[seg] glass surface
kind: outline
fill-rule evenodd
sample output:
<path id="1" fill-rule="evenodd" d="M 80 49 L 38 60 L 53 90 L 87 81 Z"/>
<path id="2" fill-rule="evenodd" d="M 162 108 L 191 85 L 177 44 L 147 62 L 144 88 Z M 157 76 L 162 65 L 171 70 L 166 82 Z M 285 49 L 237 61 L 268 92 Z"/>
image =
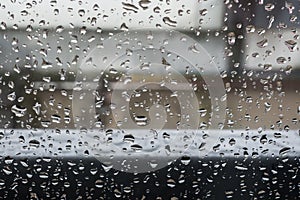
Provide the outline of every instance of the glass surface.
<path id="1" fill-rule="evenodd" d="M 299 164 L 300 146 L 300 100 L 299 19 L 300 5 L 299 1 L 260 0 L 252 1 L 227 0 L 223 1 L 207 0 L 174 1 L 170 0 L 130 0 L 78 1 L 8 0 L 0 3 L 0 153 L 0 196 L 12 199 L 24 197 L 28 198 L 105 199 L 225 199 L 296 199 L 300 198 Z"/>

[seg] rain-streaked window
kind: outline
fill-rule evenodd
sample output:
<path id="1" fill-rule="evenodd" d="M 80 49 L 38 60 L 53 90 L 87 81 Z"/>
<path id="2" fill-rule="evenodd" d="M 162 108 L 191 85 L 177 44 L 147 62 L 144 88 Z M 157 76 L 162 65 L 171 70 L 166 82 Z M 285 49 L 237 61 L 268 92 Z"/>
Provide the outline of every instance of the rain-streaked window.
<path id="1" fill-rule="evenodd" d="M 300 151 L 300 98 L 299 21 L 300 1 L 258 0 L 253 1 L 231 0 L 220 1 L 214 0 L 123 0 L 85 1 L 69 0 L 65 1 L 51 0 L 9 0 L 0 2 L 0 196 L 9 199 L 220 199 L 300 199 L 299 157 Z"/>

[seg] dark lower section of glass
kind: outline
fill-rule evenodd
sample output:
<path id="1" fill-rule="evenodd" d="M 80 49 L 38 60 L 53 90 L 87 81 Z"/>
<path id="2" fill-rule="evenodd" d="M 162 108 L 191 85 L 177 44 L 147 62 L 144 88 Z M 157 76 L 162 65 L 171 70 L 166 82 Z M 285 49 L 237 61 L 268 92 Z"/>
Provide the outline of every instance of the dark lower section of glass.
<path id="1" fill-rule="evenodd" d="M 257 158 L 192 158 L 189 163 L 186 159 L 184 161 L 180 160 L 162 169 L 155 172 L 140 174 L 133 174 L 120 172 L 108 167 L 104 167 L 97 159 L 88 158 L 2 158 L 0 162 L 0 196 L 9 199 L 161 199 L 208 199 L 224 199 L 228 198 L 237 199 L 300 199 L 300 176 L 299 172 L 300 164 L 299 158 L 295 157 L 277 158 Z"/>

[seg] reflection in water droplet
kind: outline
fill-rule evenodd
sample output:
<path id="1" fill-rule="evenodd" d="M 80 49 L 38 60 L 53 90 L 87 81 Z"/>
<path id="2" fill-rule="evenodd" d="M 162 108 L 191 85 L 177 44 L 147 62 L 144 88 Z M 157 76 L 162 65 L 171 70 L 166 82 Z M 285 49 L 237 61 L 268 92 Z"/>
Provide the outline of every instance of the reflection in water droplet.
<path id="1" fill-rule="evenodd" d="M 130 3 L 128 3 L 122 2 L 123 8 L 125 10 L 130 11 L 134 11 L 132 12 L 137 13 L 139 9 L 139 8 L 134 5 Z"/>
<path id="2" fill-rule="evenodd" d="M 205 16 L 208 12 L 208 10 L 207 9 L 203 9 L 199 11 L 199 12 L 201 16 Z"/>
<path id="3" fill-rule="evenodd" d="M 191 162 L 191 158 L 187 156 L 185 156 L 181 158 L 181 163 L 185 165 L 187 165 Z"/>
<path id="4" fill-rule="evenodd" d="M 134 151 L 138 152 L 142 150 L 143 148 L 143 147 L 137 144 L 133 144 L 132 146 L 131 144 L 131 149 Z"/>
<path id="5" fill-rule="evenodd" d="M 34 148 L 38 148 L 40 146 L 40 142 L 36 140 L 30 140 L 29 142 L 29 146 Z"/>
<path id="6" fill-rule="evenodd" d="M 275 17 L 273 16 L 271 16 L 269 20 L 268 28 L 269 30 L 272 26 L 274 21 L 275 21 Z"/>
<path id="7" fill-rule="evenodd" d="M 120 27 L 120 30 L 124 31 L 128 31 L 129 30 L 128 26 L 124 23 L 122 23 Z"/>
<path id="8" fill-rule="evenodd" d="M 289 152 L 291 149 L 290 147 L 286 147 L 282 148 L 279 152 L 280 155 L 283 155 Z"/>
<path id="9" fill-rule="evenodd" d="M 176 185 L 176 183 L 174 179 L 168 179 L 167 182 L 167 186 L 171 188 L 174 188 Z"/>
<path id="10" fill-rule="evenodd" d="M 80 17 L 83 17 L 85 14 L 85 10 L 84 9 L 80 9 L 79 11 L 78 9 L 78 13 Z"/>
<path id="11" fill-rule="evenodd" d="M 265 10 L 268 11 L 272 11 L 275 7 L 276 6 L 272 3 L 267 3 L 265 6 Z"/>
<path id="12" fill-rule="evenodd" d="M 278 64 L 285 64 L 287 61 L 288 60 L 284 57 L 278 57 L 276 60 Z"/>
<path id="13" fill-rule="evenodd" d="M 176 27 L 177 26 L 177 22 L 173 20 L 172 20 L 168 17 L 164 17 L 163 20 L 163 22 L 167 25 L 172 27 Z"/>
<path id="14" fill-rule="evenodd" d="M 255 32 L 255 26 L 253 25 L 247 25 L 246 27 L 246 31 L 247 33 L 251 33 Z"/>
<path id="15" fill-rule="evenodd" d="M 127 135 L 125 135 L 123 139 L 124 142 L 128 142 L 133 143 L 135 139 L 133 135 L 129 134 Z"/>
<path id="16" fill-rule="evenodd" d="M 104 181 L 103 181 L 99 179 L 95 181 L 95 187 L 98 188 L 103 188 L 104 186 Z"/>
<path id="17" fill-rule="evenodd" d="M 149 122 L 147 117 L 145 116 L 136 116 L 134 119 L 137 125 L 140 126 L 146 126 Z"/>
<path id="18" fill-rule="evenodd" d="M 257 45 L 259 48 L 263 48 L 267 46 L 268 44 L 268 40 L 266 39 L 264 39 L 262 40 L 258 42 L 257 41 Z"/>
<path id="19" fill-rule="evenodd" d="M 234 32 L 230 32 L 230 34 L 229 32 L 227 36 L 228 38 L 228 44 L 230 45 L 234 45 L 236 40 L 235 33 Z"/>
<path id="20" fill-rule="evenodd" d="M 23 117 L 26 113 L 27 109 L 26 107 L 22 107 L 18 105 L 14 105 L 11 107 L 11 111 L 15 114 L 16 117 Z"/>
<path id="21" fill-rule="evenodd" d="M 288 40 L 284 42 L 286 43 L 285 44 L 288 48 L 290 52 L 294 52 L 297 48 L 297 42 L 293 40 Z"/>

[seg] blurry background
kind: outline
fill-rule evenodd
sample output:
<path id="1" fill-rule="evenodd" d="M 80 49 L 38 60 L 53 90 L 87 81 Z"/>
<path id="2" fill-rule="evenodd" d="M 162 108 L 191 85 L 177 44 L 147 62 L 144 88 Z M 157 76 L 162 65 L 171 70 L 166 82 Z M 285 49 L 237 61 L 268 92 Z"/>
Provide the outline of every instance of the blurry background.
<path id="1" fill-rule="evenodd" d="M 224 128 L 231 129 L 297 129 L 299 125 L 300 101 L 299 95 L 300 81 L 300 66 L 298 42 L 299 38 L 298 32 L 299 22 L 298 1 L 227 1 L 221 2 L 216 0 L 198 1 L 150 1 L 146 0 L 134 1 L 82 1 L 71 1 L 67 3 L 63 1 L 21 1 L 15 0 L 0 4 L 0 53 L 0 71 L 1 75 L 0 80 L 0 123 L 3 128 L 66 128 L 71 129 L 75 127 L 76 121 L 73 116 L 73 111 L 80 108 L 72 106 L 72 92 L 77 83 L 75 82 L 77 70 L 88 53 L 108 37 L 123 31 L 138 29 L 173 29 L 188 35 L 201 44 L 212 57 L 218 68 L 227 91 L 227 113 Z M 100 80 L 99 85 L 99 91 L 102 96 L 103 106 L 98 111 L 99 127 L 116 127 L 110 112 L 109 93 Z M 203 81 L 200 77 L 194 84 L 198 84 L 197 96 L 201 103 L 200 107 L 209 113 L 203 116 L 198 124 L 209 124 L 210 101 L 209 95 L 203 87 Z M 159 93 L 162 99 L 172 94 L 163 88 L 152 88 L 152 94 Z M 172 113 L 180 113 L 177 101 L 163 101 L 173 108 Z M 177 117 L 168 120 L 168 128 L 176 128 Z M 138 102 L 145 102 L 151 93 L 147 92 Z M 136 108 L 131 112 L 145 115 L 144 110 Z M 116 82 L 116 77 L 111 77 L 106 80 L 112 85 Z M 132 77 L 131 85 L 138 84 L 134 82 L 136 77 Z M 181 86 L 178 90 L 184 90 L 185 86 Z"/>

